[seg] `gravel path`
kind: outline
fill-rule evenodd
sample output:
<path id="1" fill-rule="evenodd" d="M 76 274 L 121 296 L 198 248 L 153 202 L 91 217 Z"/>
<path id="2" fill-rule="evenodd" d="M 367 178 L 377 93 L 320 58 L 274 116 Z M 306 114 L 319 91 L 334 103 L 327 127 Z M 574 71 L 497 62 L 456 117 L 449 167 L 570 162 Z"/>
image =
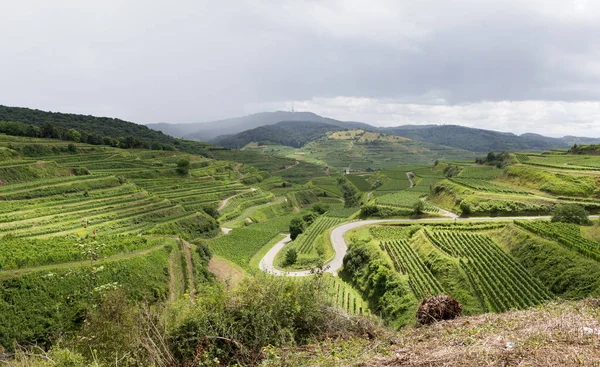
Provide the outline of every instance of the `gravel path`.
<path id="1" fill-rule="evenodd" d="M 407 172 L 406 175 L 410 183 L 410 188 L 413 188 L 414 186 L 414 184 L 412 180 L 412 177 L 414 177 L 414 173 L 412 172 Z"/>

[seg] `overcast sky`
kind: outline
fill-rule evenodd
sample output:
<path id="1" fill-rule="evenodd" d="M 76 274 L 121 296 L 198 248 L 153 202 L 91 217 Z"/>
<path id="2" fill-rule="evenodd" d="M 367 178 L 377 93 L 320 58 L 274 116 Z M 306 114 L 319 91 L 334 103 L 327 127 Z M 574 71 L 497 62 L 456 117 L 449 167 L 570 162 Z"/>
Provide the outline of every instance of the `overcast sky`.
<path id="1" fill-rule="evenodd" d="M 191 0 L 187 1 L 123 0 L 21 0 L 0 2 L 0 104 L 117 117 L 140 123 L 159 122 L 197 122 L 231 117 L 267 110 L 290 109 L 293 100 L 296 110 L 310 111 L 335 118 L 360 121 L 381 125 L 448 123 L 522 133 L 527 131 L 556 136 L 568 134 L 600 137 L 600 0 L 368 0 L 362 1 L 294 0 Z"/>

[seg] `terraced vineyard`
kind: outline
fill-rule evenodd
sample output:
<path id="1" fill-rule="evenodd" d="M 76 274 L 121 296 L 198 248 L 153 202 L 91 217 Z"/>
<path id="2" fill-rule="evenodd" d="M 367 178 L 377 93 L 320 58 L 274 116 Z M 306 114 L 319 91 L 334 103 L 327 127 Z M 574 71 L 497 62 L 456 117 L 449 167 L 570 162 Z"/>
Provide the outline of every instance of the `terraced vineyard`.
<path id="1" fill-rule="evenodd" d="M 483 166 L 479 165 L 475 166 L 471 165 L 463 165 L 465 166 L 460 166 L 461 170 L 457 178 L 466 179 L 473 179 L 480 180 L 489 181 L 493 180 L 503 173 L 502 169 L 490 166 Z"/>
<path id="2" fill-rule="evenodd" d="M 383 243 L 383 247 L 392 260 L 397 271 L 409 276 L 409 283 L 414 293 L 419 300 L 423 298 L 444 293 L 443 288 L 432 274 L 430 270 L 426 267 L 416 252 L 411 247 L 407 240 L 396 240 Z"/>
<path id="3" fill-rule="evenodd" d="M 515 224 L 538 235 L 558 242 L 568 248 L 574 250 L 587 257 L 600 262 L 600 243 L 582 236 L 579 226 L 574 224 L 562 223 L 554 223 L 542 221 L 516 221 Z"/>
<path id="4" fill-rule="evenodd" d="M 362 176 L 361 175 L 349 174 L 350 175 L 346 175 L 347 179 L 353 183 L 359 191 L 364 191 L 362 192 L 370 191 L 372 187 L 372 185 Z"/>
<path id="5" fill-rule="evenodd" d="M 461 185 L 480 191 L 490 192 L 494 193 L 513 194 L 526 195 L 530 195 L 529 191 L 521 190 L 517 189 L 506 186 L 499 185 L 485 180 L 480 179 L 462 178 L 452 178 L 450 180 Z"/>
<path id="6" fill-rule="evenodd" d="M 181 179 L 176 181 L 166 178 L 164 179 L 134 179 L 135 184 L 143 188 L 151 193 L 170 200 L 171 202 L 181 204 L 186 210 L 190 211 L 201 210 L 207 207 L 219 205 L 220 201 L 249 189 L 239 182 L 222 182 L 205 179 Z"/>
<path id="7" fill-rule="evenodd" d="M 444 179 L 445 177 L 435 172 L 429 167 L 421 167 L 414 170 L 413 171 L 416 176 L 416 180 L 412 181 L 416 181 L 415 186 L 413 190 L 427 195 L 430 191 L 430 187 L 440 181 Z"/>
<path id="8" fill-rule="evenodd" d="M 126 288 L 128 298 L 135 301 L 162 302 L 195 290 L 194 283 L 206 281 L 206 263 L 190 245 L 175 242 L 176 237 L 192 240 L 210 238 L 220 233 L 217 221 L 206 213 L 218 216 L 217 207 L 224 198 L 236 195 L 222 216 L 236 215 L 242 208 L 273 200 L 273 194 L 243 185 L 243 179 L 230 163 L 174 152 L 127 150 L 104 147 L 90 147 L 48 140 L 18 140 L 11 137 L 8 144 L 30 155 L 21 155 L 3 147 L 8 160 L 0 162 L 0 330 L 0 345 L 10 347 L 16 342 L 35 342 L 53 334 L 68 332 L 78 325 L 83 310 L 103 292 L 122 287 Z M 257 230 L 237 238 L 235 246 L 243 249 L 247 239 L 269 238 L 287 228 L 289 219 L 268 221 L 265 226 L 275 227 L 268 235 L 256 236 Z M 189 159 L 189 173 L 184 175 L 175 171 L 179 159 Z M 90 271 L 95 274 L 90 282 Z M 92 252 L 93 260 L 87 258 Z"/>
<path id="9" fill-rule="evenodd" d="M 487 309 L 496 312 L 502 312 L 515 308 L 524 308 L 538 304 L 551 298 L 550 294 L 537 279 L 532 276 L 520 265 L 515 262 L 510 256 L 505 253 L 486 235 L 449 231 L 429 231 L 428 236 L 436 246 L 449 255 L 460 259 L 460 264 L 467 273 L 478 296 Z"/>
<path id="10" fill-rule="evenodd" d="M 405 190 L 397 193 L 388 194 L 381 196 L 377 197 L 376 202 L 377 204 L 391 206 L 407 208 L 411 208 L 422 199 L 420 198 L 426 195 L 420 192 L 409 190 Z M 423 202 L 425 211 L 433 213 L 439 212 L 439 208 L 432 204 L 425 201 Z"/>
<path id="11" fill-rule="evenodd" d="M 318 236 L 320 235 L 328 229 L 333 227 L 345 221 L 341 218 L 327 217 L 323 217 L 323 216 L 316 219 L 314 223 L 310 225 L 306 231 L 299 236 L 295 241 L 298 252 L 302 254 L 306 254 L 312 252 L 314 243 Z"/>
<path id="12" fill-rule="evenodd" d="M 379 240 L 385 241 L 394 240 L 407 240 L 411 238 L 414 233 L 418 231 L 421 227 L 417 225 L 385 225 L 381 226 L 373 226 L 369 228 L 370 234 L 375 238 Z"/>
<path id="13" fill-rule="evenodd" d="M 272 202 L 275 200 L 275 196 L 271 193 L 255 189 L 249 189 L 251 190 L 232 197 L 226 204 L 224 208 L 220 210 L 221 215 L 220 220 L 225 221 L 235 218 L 242 213 L 244 209 L 251 207 Z"/>
<path id="14" fill-rule="evenodd" d="M 250 270 L 249 263 L 253 255 L 278 234 L 283 233 L 289 230 L 289 224 L 294 215 L 288 215 L 275 218 L 268 221 L 234 229 L 227 235 L 205 241 L 215 254 L 226 258 L 246 269 Z"/>
<path id="15" fill-rule="evenodd" d="M 338 185 L 335 177 L 322 177 L 320 178 L 315 178 L 311 181 L 313 185 L 327 193 L 327 195 L 337 197 L 341 197 L 342 193 Z"/>
<path id="16" fill-rule="evenodd" d="M 534 166 L 576 171 L 594 171 L 600 169 L 600 158 L 596 156 L 567 154 L 566 151 L 561 151 L 551 154 L 540 154 L 522 153 L 516 154 L 518 161 L 522 164 Z"/>

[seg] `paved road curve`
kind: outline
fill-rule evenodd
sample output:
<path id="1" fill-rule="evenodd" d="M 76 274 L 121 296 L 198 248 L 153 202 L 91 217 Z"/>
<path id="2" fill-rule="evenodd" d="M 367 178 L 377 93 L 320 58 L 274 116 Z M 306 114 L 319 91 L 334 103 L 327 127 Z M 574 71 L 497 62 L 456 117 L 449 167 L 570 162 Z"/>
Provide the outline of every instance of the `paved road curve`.
<path id="1" fill-rule="evenodd" d="M 334 228 L 331 232 L 331 242 L 335 251 L 335 255 L 333 259 L 326 264 L 328 272 L 336 274 L 343 264 L 343 259 L 347 251 L 347 246 L 344 239 L 344 235 L 350 230 L 367 225 L 382 223 L 421 223 L 447 221 L 449 222 L 458 221 L 500 221 L 523 220 L 550 219 L 550 216 L 518 216 L 516 217 L 489 217 L 467 218 L 438 218 L 416 219 L 392 219 L 370 220 L 363 220 L 346 223 Z M 306 276 L 311 275 L 310 271 L 284 272 L 275 268 L 273 265 L 276 255 L 290 240 L 289 234 L 288 236 L 276 244 L 263 258 L 259 266 L 261 270 L 275 275 L 296 276 Z M 598 218 L 598 216 L 590 216 L 590 218 Z"/>

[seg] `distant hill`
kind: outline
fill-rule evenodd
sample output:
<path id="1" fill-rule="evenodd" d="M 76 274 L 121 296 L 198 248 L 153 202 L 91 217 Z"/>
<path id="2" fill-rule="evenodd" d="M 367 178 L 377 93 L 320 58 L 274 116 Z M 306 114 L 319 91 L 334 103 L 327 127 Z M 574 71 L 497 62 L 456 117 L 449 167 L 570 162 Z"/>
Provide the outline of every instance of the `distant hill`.
<path id="1" fill-rule="evenodd" d="M 419 141 L 477 152 L 502 151 L 541 151 L 553 149 L 568 149 L 575 144 L 600 144 L 600 138 L 592 138 L 568 136 L 560 138 L 553 138 L 531 133 L 519 135 L 515 134 L 455 125 L 408 125 L 393 127 L 377 127 L 361 122 L 341 121 L 317 115 L 311 112 L 297 112 L 277 111 L 259 113 L 246 116 L 210 122 L 186 124 L 170 124 L 166 123 L 148 124 L 148 127 L 176 137 L 202 141 L 223 140 L 223 135 L 233 135 L 263 126 L 273 125 L 283 121 L 291 121 L 314 122 L 333 125 L 348 129 L 360 129 L 405 137 Z M 231 146 L 239 146 L 239 142 L 234 144 L 230 139 L 225 143 Z M 259 131 L 270 134 L 274 132 L 267 129 Z"/>
<path id="2" fill-rule="evenodd" d="M 375 129 L 375 127 L 364 123 L 356 122 L 346 122 L 320 116 L 311 112 L 298 112 L 277 111 L 273 112 L 266 112 L 240 117 L 209 122 L 181 124 L 156 123 L 146 125 L 150 128 L 173 136 L 202 141 L 210 141 L 220 136 L 227 135 L 236 134 L 243 131 L 256 128 L 261 126 L 272 125 L 284 121 L 292 121 L 315 122 L 339 126 L 346 128 L 352 128 Z"/>
<path id="3" fill-rule="evenodd" d="M 347 168 L 353 171 L 375 170 L 410 165 L 432 164 L 437 160 L 473 160 L 479 154 L 473 152 L 410 139 L 378 132 L 359 129 L 345 129 L 339 128 L 335 131 L 330 131 L 336 126 L 315 123 L 299 122 L 287 122 L 257 129 L 224 138 L 218 143 L 235 142 L 235 146 L 242 146 L 251 142 L 267 144 L 247 145 L 245 150 L 256 150 L 277 156 L 282 156 L 300 161 L 322 162 L 341 171 Z M 261 136 L 264 131 L 274 134 L 274 137 Z M 281 145 L 293 146 L 297 149 L 283 149 Z M 282 138 L 289 134 L 290 138 L 289 142 Z M 291 136 L 301 136 L 300 140 L 296 140 Z"/>
<path id="4" fill-rule="evenodd" d="M 323 137 L 325 133 L 345 130 L 342 127 L 325 123 L 306 121 L 284 121 L 276 124 L 263 126 L 253 129 L 247 130 L 237 134 L 219 137 L 213 141 L 215 144 L 231 148 L 241 148 L 254 141 L 260 145 L 272 144 L 289 146 L 299 148 L 312 141 Z"/>
<path id="5" fill-rule="evenodd" d="M 582 138 L 569 136 L 560 138 L 553 138 L 531 133 L 519 135 L 514 134 L 454 125 L 438 125 L 416 126 L 402 126 L 377 129 L 388 134 L 402 136 L 417 140 L 478 152 L 500 151 L 504 150 L 513 151 L 541 151 L 553 149 L 567 149 L 576 143 L 600 143 L 600 139 L 594 138 Z"/>

